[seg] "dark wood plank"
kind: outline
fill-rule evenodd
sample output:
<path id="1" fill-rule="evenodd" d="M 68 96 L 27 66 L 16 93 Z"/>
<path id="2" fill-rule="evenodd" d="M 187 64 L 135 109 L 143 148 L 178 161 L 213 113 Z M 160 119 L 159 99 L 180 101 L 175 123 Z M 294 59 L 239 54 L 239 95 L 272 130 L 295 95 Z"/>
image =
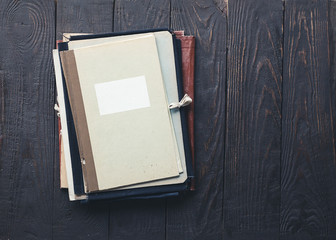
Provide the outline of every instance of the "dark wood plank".
<path id="1" fill-rule="evenodd" d="M 157 240 L 165 239 L 165 200 L 155 199 L 157 200 L 131 200 L 119 202 L 115 202 L 111 205 L 110 216 L 109 235 L 111 240 L 137 239 L 150 240 L 150 239 Z"/>
<path id="2" fill-rule="evenodd" d="M 110 233 L 109 237 L 114 240 L 121 239 L 137 239 L 141 240 L 156 239 L 156 240 L 165 239 L 165 200 L 160 200 L 126 201 L 114 203 L 111 207 L 110 214 Z M 169 28 L 169 13 L 170 5 L 169 0 L 158 0 L 154 1 L 146 0 L 115 0 L 114 21 L 114 32 L 143 29 L 156 28 Z"/>
<path id="3" fill-rule="evenodd" d="M 69 1 L 61 0 L 57 0 L 57 21 L 56 25 L 57 33 L 57 39 L 61 41 L 62 37 L 61 34 L 74 32 L 79 33 L 103 33 L 112 31 L 113 17 L 114 0 L 73 0 Z"/>
<path id="4" fill-rule="evenodd" d="M 55 187 L 54 196 L 54 207 L 53 212 L 54 216 L 53 231 L 53 239 L 108 239 L 109 204 L 105 202 L 94 202 L 89 204 L 71 203 L 68 199 L 68 195 L 66 190 L 60 190 L 59 179 L 58 136 L 55 134 L 56 140 L 55 152 L 56 156 L 55 162 L 54 183 Z M 113 0 L 74 0 L 70 1 L 60 0 L 57 3 L 57 39 L 62 39 L 61 33 L 67 33 L 65 32 L 76 33 L 80 32 L 87 33 L 111 32 L 113 21 Z M 57 129 L 57 125 L 55 121 L 55 129 Z"/>
<path id="5" fill-rule="evenodd" d="M 53 173 L 54 147 L 54 112 L 52 108 L 54 101 L 54 87 L 51 52 L 54 41 L 55 25 L 54 21 L 55 6 L 52 0 L 39 1 L 35 0 L 23 1 L 9 1 L 5 0 L 0 2 L 0 16 L 1 20 L 0 29 L 0 97 L 1 101 L 0 180 L 0 239 L 52 239 Z"/>
<path id="6" fill-rule="evenodd" d="M 169 28 L 170 14 L 170 0 L 157 0 L 153 1 L 149 0 L 115 0 L 114 15 L 114 31 L 118 32 L 119 31 L 140 30 L 152 28 Z"/>
<path id="7" fill-rule="evenodd" d="M 328 0 L 322 0 L 310 1 L 295 0 L 286 2 L 285 7 L 284 30 L 284 62 L 283 95 L 283 116 L 281 176 L 281 190 L 282 194 L 280 228 L 282 239 L 336 239 L 336 186 L 335 137 L 333 129 L 333 121 L 331 95 L 330 72 L 330 59 L 328 17 Z"/>
<path id="8" fill-rule="evenodd" d="M 333 119 L 334 119 L 336 119 L 336 1 L 330 1 L 329 4 L 329 24 L 330 22 L 329 29 L 329 34 L 330 32 L 329 41 L 331 61 L 331 73 L 330 77 L 331 85 L 331 94 L 332 104 L 331 102 L 332 108 L 332 115 Z M 333 133 L 335 137 L 336 135 L 336 121 L 334 120 L 333 120 Z M 336 147 L 336 142 L 334 144 Z"/>
<path id="9" fill-rule="evenodd" d="M 281 0 L 259 0 L 251 1 L 235 0 L 229 1 L 228 12 L 228 48 L 227 71 L 227 114 L 224 177 L 224 230 L 226 239 L 279 239 L 280 178 L 281 126 L 282 71 L 282 42 L 283 38 L 282 25 L 283 6 Z"/>
<path id="10" fill-rule="evenodd" d="M 336 120 L 335 122 L 336 116 L 336 1 L 330 1 L 329 4 L 329 22 L 330 24 L 328 28 L 329 28 L 329 34 L 330 32 L 329 41 L 331 60 L 331 78 L 330 76 L 331 84 L 331 98 L 333 126 L 333 136 L 336 136 Z M 334 146 L 336 149 L 336 142 L 334 142 Z"/>
<path id="11" fill-rule="evenodd" d="M 185 34 L 191 34 L 196 37 L 195 86 L 195 151 L 196 173 L 196 191 L 183 198 L 174 200 L 168 200 L 167 209 L 167 239 L 221 239 L 223 231 L 222 203 L 223 185 L 224 136 L 225 125 L 225 85 L 226 63 L 226 36 L 227 28 L 225 8 L 221 5 L 215 3 L 211 1 L 201 0 L 194 1 L 188 0 L 172 0 L 172 8 L 171 27 L 176 30 L 185 30 Z"/>

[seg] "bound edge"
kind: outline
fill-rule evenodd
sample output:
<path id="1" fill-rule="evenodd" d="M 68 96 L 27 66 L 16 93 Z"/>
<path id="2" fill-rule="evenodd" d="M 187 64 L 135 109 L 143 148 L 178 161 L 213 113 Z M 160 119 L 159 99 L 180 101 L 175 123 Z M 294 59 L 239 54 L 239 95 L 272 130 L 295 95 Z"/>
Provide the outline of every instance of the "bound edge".
<path id="1" fill-rule="evenodd" d="M 72 110 L 78 142 L 79 151 L 80 155 L 82 168 L 83 172 L 84 186 L 86 193 L 99 190 L 93 156 L 88 128 L 80 85 L 76 62 L 74 53 L 73 49 L 68 51 L 64 51 L 60 53 L 62 65 L 63 66 L 66 83 L 69 95 L 70 105 Z"/>

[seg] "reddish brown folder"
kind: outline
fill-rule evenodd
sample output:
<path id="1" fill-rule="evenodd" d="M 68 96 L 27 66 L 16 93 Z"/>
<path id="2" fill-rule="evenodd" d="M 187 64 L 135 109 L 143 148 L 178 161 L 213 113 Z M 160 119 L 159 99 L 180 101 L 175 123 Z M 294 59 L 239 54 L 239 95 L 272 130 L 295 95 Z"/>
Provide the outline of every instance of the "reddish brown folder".
<path id="1" fill-rule="evenodd" d="M 195 36 L 185 36 L 183 31 L 175 31 L 177 38 L 181 40 L 182 56 L 182 62 L 183 84 L 184 92 L 188 94 L 193 100 L 193 101 L 188 107 L 187 111 L 188 125 L 188 129 L 192 158 L 193 169 L 195 170 L 194 142 L 194 76 L 195 54 Z M 191 191 L 195 190 L 195 179 L 193 179 L 191 185 L 190 189 Z"/>

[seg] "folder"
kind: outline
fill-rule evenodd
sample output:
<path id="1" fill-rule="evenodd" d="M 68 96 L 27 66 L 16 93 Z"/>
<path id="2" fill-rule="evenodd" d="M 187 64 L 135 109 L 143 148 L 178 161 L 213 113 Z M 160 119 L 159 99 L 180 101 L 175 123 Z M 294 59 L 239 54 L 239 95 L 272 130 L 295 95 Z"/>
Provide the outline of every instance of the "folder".
<path id="1" fill-rule="evenodd" d="M 132 186 L 127 187 L 121 188 L 113 192 L 101 193 L 93 193 L 87 194 L 87 198 L 92 199 L 97 197 L 100 198 L 105 198 L 106 196 L 110 196 L 119 198 L 123 198 L 129 196 L 141 196 L 139 195 L 145 196 L 149 194 L 158 193 L 158 194 L 166 192 L 180 191 L 183 190 L 188 189 L 189 184 L 189 180 L 193 177 L 192 169 L 189 159 L 185 162 L 185 167 L 188 171 L 185 176 L 189 176 L 187 181 L 181 181 L 184 183 L 179 182 L 179 184 L 171 184 L 164 187 L 160 185 L 160 182 L 156 185 L 152 183 L 148 183 L 150 187 L 142 187 L 146 186 L 146 182 L 137 186 L 135 184 L 135 189 L 132 189 Z M 79 36 L 79 39 L 84 38 L 91 39 L 95 39 L 89 35 L 87 36 Z M 175 62 L 181 61 L 181 59 L 176 59 L 182 56 L 176 57 Z M 178 45 L 178 41 L 174 40 L 174 45 Z M 81 191 L 77 191 L 78 196 L 81 195 Z M 71 44 L 67 46 L 63 46 L 66 50 Z M 101 36 L 96 35 L 94 37 L 101 38 Z M 106 35 L 103 37 L 109 37 L 110 35 Z M 62 131 L 62 137 L 64 137 L 63 130 Z M 176 48 L 174 48 L 175 54 L 176 55 Z M 122 33 L 121 35 L 130 35 Z M 184 125 L 184 133 L 186 129 Z M 186 151 L 186 155 L 188 155 L 188 151 Z M 184 141 L 183 145 L 187 144 Z M 177 66 L 176 69 L 180 69 Z M 116 34 L 111 34 L 112 36 Z M 93 49 L 90 47 L 91 51 Z M 183 81 L 178 81 L 181 83 Z M 79 172 L 77 168 L 77 173 Z M 172 179 L 167 180 L 171 181 Z M 67 90 L 62 89 L 65 91 Z M 105 188 L 108 189 L 110 188 Z"/>

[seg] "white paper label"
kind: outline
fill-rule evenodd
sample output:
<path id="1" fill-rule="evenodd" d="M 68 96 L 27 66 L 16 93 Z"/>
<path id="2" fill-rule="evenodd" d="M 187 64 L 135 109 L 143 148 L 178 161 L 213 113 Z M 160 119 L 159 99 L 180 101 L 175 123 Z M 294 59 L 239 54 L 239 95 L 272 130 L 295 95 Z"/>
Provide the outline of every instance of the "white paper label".
<path id="1" fill-rule="evenodd" d="M 145 75 L 136 77 L 95 84 L 96 97 L 97 97 L 100 115 L 104 115 L 133 110 L 143 108 L 150 107 L 150 102 L 146 82 Z"/>

